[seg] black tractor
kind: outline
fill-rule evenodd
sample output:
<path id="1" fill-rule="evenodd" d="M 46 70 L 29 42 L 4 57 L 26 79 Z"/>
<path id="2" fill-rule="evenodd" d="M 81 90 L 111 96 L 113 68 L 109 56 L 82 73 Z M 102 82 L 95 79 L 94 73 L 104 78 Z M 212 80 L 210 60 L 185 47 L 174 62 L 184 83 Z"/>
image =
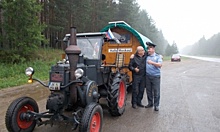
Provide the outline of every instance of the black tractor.
<path id="1" fill-rule="evenodd" d="M 28 82 L 38 81 L 40 83 L 51 91 L 46 103 L 46 112 L 39 113 L 39 109 L 35 100 L 30 97 L 22 97 L 15 100 L 11 103 L 6 113 L 5 121 L 8 131 L 13 132 L 22 131 L 26 132 L 33 131 L 36 125 L 48 125 L 46 124 L 54 125 L 63 123 L 72 125 L 73 130 L 78 130 L 82 132 L 88 131 L 93 132 L 101 132 L 103 121 L 103 110 L 99 102 L 101 98 L 106 98 L 109 112 L 112 116 L 119 116 L 123 114 L 125 110 L 127 90 L 127 86 L 129 81 L 129 76 L 123 71 L 124 65 L 118 65 L 117 61 L 123 61 L 118 58 L 114 65 L 105 65 L 104 61 L 106 57 L 102 52 L 102 47 L 106 39 L 105 32 L 76 34 L 76 29 L 71 27 L 71 34 L 67 34 L 63 40 L 68 45 L 65 51 L 66 55 L 65 59 L 52 66 L 49 75 L 49 81 L 48 86 L 38 79 L 32 77 L 34 73 L 34 69 L 31 67 L 27 68 L 25 72 L 29 77 Z M 66 114 L 67 111 L 72 113 L 69 115 Z"/>

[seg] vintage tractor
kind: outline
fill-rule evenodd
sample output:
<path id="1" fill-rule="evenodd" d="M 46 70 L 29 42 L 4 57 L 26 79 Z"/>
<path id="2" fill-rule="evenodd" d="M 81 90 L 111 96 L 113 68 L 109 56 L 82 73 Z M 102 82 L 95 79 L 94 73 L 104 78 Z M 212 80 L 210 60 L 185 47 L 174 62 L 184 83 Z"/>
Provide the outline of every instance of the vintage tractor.
<path id="1" fill-rule="evenodd" d="M 137 46 L 142 45 L 146 50 L 147 46 L 145 44 L 149 39 L 142 35 L 126 23 L 122 21 L 110 23 L 104 28 L 103 28 L 101 32 L 87 33 L 80 33 L 76 34 L 76 29 L 71 27 L 71 34 L 66 34 L 62 41 L 67 45 L 65 57 L 62 61 L 59 61 L 56 65 L 52 66 L 49 75 L 49 81 L 48 85 L 37 79 L 32 77 L 34 71 L 32 67 L 26 68 L 26 73 L 29 77 L 29 82 L 37 81 L 47 88 L 51 91 L 46 103 L 46 112 L 39 113 L 39 109 L 35 100 L 29 97 L 21 97 L 12 102 L 7 111 L 5 121 L 7 129 L 11 132 L 22 131 L 26 132 L 33 131 L 36 125 L 45 125 L 49 124 L 54 125 L 63 123 L 72 125 L 73 130 L 77 129 L 82 132 L 88 131 L 93 132 L 97 132 L 101 131 L 103 122 L 103 110 L 99 102 L 102 98 L 106 99 L 109 113 L 113 116 L 119 116 L 123 114 L 125 110 L 127 91 L 127 87 L 131 85 L 132 81 L 131 73 L 128 68 L 128 64 L 130 59 L 130 55 L 135 53 Z M 107 34 L 116 36 L 110 39 Z M 70 115 L 65 113 L 68 111 L 72 113 Z"/>
<path id="2" fill-rule="evenodd" d="M 65 51 L 67 56 L 63 61 L 59 61 L 56 65 L 52 66 L 49 75 L 49 84 L 47 85 L 38 79 L 32 77 L 34 70 L 32 67 L 28 67 L 25 72 L 29 77 L 29 82 L 37 81 L 47 88 L 51 91 L 46 103 L 46 112 L 39 113 L 39 109 L 35 100 L 29 97 L 22 97 L 15 100 L 11 103 L 6 113 L 5 121 L 8 131 L 13 132 L 21 131 L 28 132 L 33 131 L 36 125 L 40 126 L 49 124 L 54 125 L 62 123 L 67 124 L 72 124 L 73 129 L 77 129 L 82 132 L 88 131 L 93 132 L 97 132 L 101 131 L 103 120 L 103 111 L 99 101 L 100 98 L 106 98 L 109 112 L 113 116 L 121 116 L 125 110 L 126 96 L 126 88 L 129 78 L 126 73 L 123 72 L 122 58 L 117 59 L 114 65 L 107 65 L 106 67 L 104 61 L 106 57 L 102 52 L 102 47 L 105 41 L 106 41 L 105 32 L 94 33 L 92 34 L 87 33 L 81 34 L 77 34 L 77 40 L 76 37 L 76 29 L 71 27 L 71 34 L 66 35 L 64 39 L 68 46 Z M 66 111 L 72 111 L 72 114 L 68 115 L 65 114 Z"/>

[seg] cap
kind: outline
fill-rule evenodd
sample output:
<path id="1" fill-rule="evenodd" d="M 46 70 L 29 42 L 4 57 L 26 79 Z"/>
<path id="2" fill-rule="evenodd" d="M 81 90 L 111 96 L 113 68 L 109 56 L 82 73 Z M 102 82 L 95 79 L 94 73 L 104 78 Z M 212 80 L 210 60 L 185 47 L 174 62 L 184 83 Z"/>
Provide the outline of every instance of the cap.
<path id="1" fill-rule="evenodd" d="M 157 45 L 150 42 L 146 42 L 146 45 L 155 47 Z"/>

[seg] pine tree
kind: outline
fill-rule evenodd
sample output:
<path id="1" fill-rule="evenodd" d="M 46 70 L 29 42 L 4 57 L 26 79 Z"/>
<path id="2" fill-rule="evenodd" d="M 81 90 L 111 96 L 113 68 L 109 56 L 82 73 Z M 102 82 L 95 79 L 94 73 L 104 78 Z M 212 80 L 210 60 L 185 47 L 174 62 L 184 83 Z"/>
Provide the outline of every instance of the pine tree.
<path id="1" fill-rule="evenodd" d="M 171 46 L 168 44 L 165 51 L 165 55 L 168 56 L 172 56 L 170 55 L 179 53 L 177 46 L 175 42 L 173 42 L 173 44 Z"/>
<path id="2" fill-rule="evenodd" d="M 41 8 L 40 4 L 35 1 L 37 0 L 2 0 L 3 16 L 2 27 L 2 35 L 3 35 L 0 41 L 5 45 L 9 45 L 6 47 L 2 47 L 6 50 L 10 50 L 10 56 L 6 56 L 9 57 L 11 56 L 11 62 L 24 61 L 29 58 L 29 53 L 36 49 L 41 45 L 41 41 L 45 41 L 43 35 L 41 35 L 42 29 L 43 31 L 43 26 L 40 24 L 38 16 L 41 10 Z"/>

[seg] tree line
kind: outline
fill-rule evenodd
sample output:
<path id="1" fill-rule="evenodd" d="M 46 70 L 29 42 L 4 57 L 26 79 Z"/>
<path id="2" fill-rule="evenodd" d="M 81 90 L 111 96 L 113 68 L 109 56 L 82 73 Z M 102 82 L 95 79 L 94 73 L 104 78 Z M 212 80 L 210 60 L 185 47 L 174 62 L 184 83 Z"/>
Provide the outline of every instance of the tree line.
<path id="1" fill-rule="evenodd" d="M 172 45 L 170 45 L 168 44 L 165 50 L 165 55 L 167 56 L 171 56 L 171 55 L 179 53 L 179 51 L 176 43 L 174 41 Z"/>
<path id="2" fill-rule="evenodd" d="M 192 45 L 185 47 L 181 52 L 184 54 L 192 55 L 203 56 L 220 56 L 220 33 L 218 33 L 214 35 L 210 38 L 208 39 L 207 40 L 204 36 L 195 43 Z"/>
<path id="3" fill-rule="evenodd" d="M 135 29 L 153 41 L 157 46 L 157 52 L 161 54 L 165 54 L 170 51 L 166 49 L 169 48 L 169 44 L 163 35 L 162 31 L 157 28 L 155 22 L 149 15 L 146 10 L 141 9 L 136 0 L 0 0 L 0 50 L 0 61 L 5 62 L 9 61 L 14 63 L 19 62 L 28 61 L 31 53 L 40 47 L 45 48 L 49 47 L 54 48 L 64 49 L 65 47 L 62 42 L 57 42 L 56 38 L 62 39 L 66 33 L 69 33 L 71 27 L 73 26 L 77 28 L 77 32 L 95 32 L 99 31 L 106 26 L 109 21 L 125 21 Z"/>

